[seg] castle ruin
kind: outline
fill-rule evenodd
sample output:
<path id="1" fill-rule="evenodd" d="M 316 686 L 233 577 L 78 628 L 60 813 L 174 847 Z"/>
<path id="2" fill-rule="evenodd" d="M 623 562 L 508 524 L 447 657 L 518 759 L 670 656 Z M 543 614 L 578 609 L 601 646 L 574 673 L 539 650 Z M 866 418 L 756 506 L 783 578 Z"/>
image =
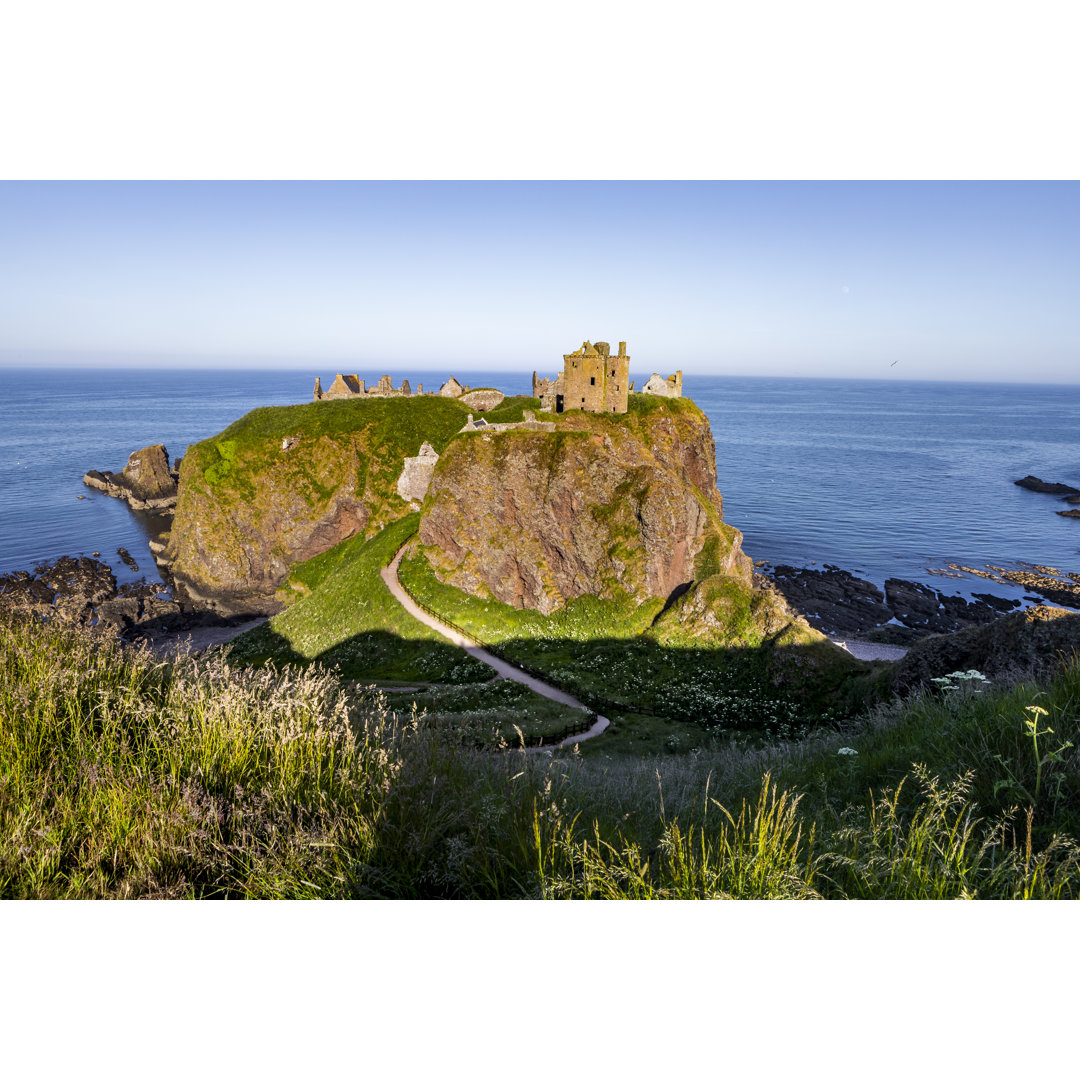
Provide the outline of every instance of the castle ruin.
<path id="1" fill-rule="evenodd" d="M 592 343 L 585 341 L 580 349 L 564 356 L 564 371 L 553 379 L 541 379 L 533 372 L 533 396 L 541 399 L 541 410 L 559 412 L 577 409 L 590 412 L 625 413 L 628 407 L 629 381 L 629 356 L 626 351 L 626 342 L 619 342 L 619 353 L 613 357 L 607 342 Z"/>
<path id="2" fill-rule="evenodd" d="M 659 373 L 654 373 L 642 388 L 640 392 L 665 397 L 682 397 L 682 373 L 680 369 L 666 379 L 661 377 Z"/>
<path id="3" fill-rule="evenodd" d="M 342 399 L 420 396 L 424 394 L 422 382 L 417 384 L 416 392 L 412 391 L 408 379 L 403 379 L 399 388 L 394 389 L 390 375 L 382 375 L 377 383 L 369 387 L 355 374 L 338 374 L 328 390 L 323 390 L 320 377 L 316 376 L 313 394 L 313 401 Z M 452 376 L 437 391 L 430 394 L 456 399 L 480 412 L 494 408 L 504 400 L 505 395 L 497 389 L 487 388 L 472 390 Z"/>
<path id="4" fill-rule="evenodd" d="M 534 370 L 532 378 L 532 396 L 539 399 L 541 411 L 560 413 L 570 410 L 623 414 L 628 411 L 629 395 L 635 388 L 629 377 L 629 358 L 625 342 L 620 342 L 617 355 L 612 356 L 608 342 L 591 343 L 586 340 L 579 349 L 563 356 L 564 370 L 553 378 L 540 378 Z M 403 380 L 399 388 L 393 388 L 390 375 L 384 375 L 370 388 L 357 375 L 339 373 L 328 390 L 323 391 L 320 378 L 316 376 L 313 397 L 315 401 L 336 399 L 414 396 L 408 380 Z M 490 388 L 472 390 L 452 376 L 438 390 L 429 393 L 458 400 L 481 413 L 497 407 L 506 397 L 501 391 Z M 666 397 L 682 397 L 682 374 L 681 369 L 665 379 L 655 372 L 641 389 L 640 393 Z M 424 394 L 422 384 L 418 384 L 415 396 Z"/>
<path id="5" fill-rule="evenodd" d="M 404 379 L 398 389 L 393 388 L 390 375 L 382 375 L 377 384 L 370 387 L 365 387 L 365 381 L 358 378 L 356 374 L 338 374 L 328 390 L 323 391 L 320 377 L 316 377 L 313 395 L 315 401 L 358 397 L 356 396 L 385 397 L 412 396 L 413 392 L 408 381 Z M 423 394 L 422 384 L 418 384 L 416 394 Z"/>

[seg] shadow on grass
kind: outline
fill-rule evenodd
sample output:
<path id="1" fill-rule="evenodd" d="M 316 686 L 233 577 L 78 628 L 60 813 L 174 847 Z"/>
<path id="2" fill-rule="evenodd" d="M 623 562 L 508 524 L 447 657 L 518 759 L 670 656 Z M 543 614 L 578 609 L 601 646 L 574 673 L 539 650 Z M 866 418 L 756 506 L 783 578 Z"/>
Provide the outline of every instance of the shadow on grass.
<path id="1" fill-rule="evenodd" d="M 269 622 L 235 639 L 230 653 L 232 661 L 260 665 L 270 662 L 304 667 L 315 665 L 336 668 L 341 676 L 347 679 L 396 682 L 473 683 L 487 681 L 493 676 L 491 668 L 467 655 L 464 651 L 448 643 L 406 639 L 388 631 L 374 630 L 361 632 L 314 656 L 307 656 L 296 650 L 288 638 L 274 630 Z"/>
<path id="2" fill-rule="evenodd" d="M 849 718 L 880 697 L 884 687 L 883 666 L 861 662 L 826 642 L 804 645 L 709 648 L 665 646 L 646 636 L 626 639 L 600 638 L 582 642 L 568 639 L 510 639 L 489 650 L 539 678 L 578 697 L 588 708 L 605 715 L 631 714 L 696 725 L 708 731 L 749 731 L 772 737 L 794 737 L 816 726 Z M 342 677 L 362 681 L 467 684 L 491 680 L 492 669 L 449 643 L 405 639 L 389 631 L 363 631 L 310 658 L 300 653 L 267 623 L 234 641 L 232 660 L 256 664 L 321 665 L 336 668 Z"/>

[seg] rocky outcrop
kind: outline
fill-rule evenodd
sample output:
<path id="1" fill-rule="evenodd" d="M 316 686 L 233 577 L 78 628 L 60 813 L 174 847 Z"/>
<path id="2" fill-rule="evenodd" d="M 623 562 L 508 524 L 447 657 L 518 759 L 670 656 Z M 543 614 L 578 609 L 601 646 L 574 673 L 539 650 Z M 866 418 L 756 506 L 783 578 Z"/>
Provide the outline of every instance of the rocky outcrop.
<path id="1" fill-rule="evenodd" d="M 167 450 L 162 444 L 158 444 L 134 451 L 121 474 L 91 470 L 82 478 L 84 483 L 113 497 L 124 499 L 133 509 L 160 512 L 172 510 L 176 505 L 178 490 L 178 471 L 182 459 L 178 459 L 175 467 L 170 469 Z"/>
<path id="2" fill-rule="evenodd" d="M 157 556 L 159 566 L 166 570 L 193 602 L 228 615 L 275 613 L 283 608 L 273 595 L 292 564 L 325 552 L 343 540 L 363 531 L 371 518 L 371 508 L 363 490 L 356 491 L 356 477 L 363 474 L 363 448 L 351 443 L 333 443 L 302 446 L 302 453 L 279 451 L 277 462 L 247 476 L 248 498 L 235 491 L 223 492 L 198 471 L 200 460 L 189 452 L 181 478 L 181 494 L 166 549 Z"/>
<path id="3" fill-rule="evenodd" d="M 181 605 L 167 596 L 165 584 L 141 581 L 118 586 L 114 573 L 108 565 L 93 558 L 65 556 L 50 564 L 39 565 L 32 571 L 18 571 L 0 576 L 0 610 L 12 611 L 65 622 L 128 631 L 175 624 L 181 615 Z"/>
<path id="4" fill-rule="evenodd" d="M 371 535 L 409 511 L 409 502 L 397 491 L 404 460 L 425 439 L 436 452 L 459 430 L 467 410 L 455 402 L 433 396 L 397 396 L 345 401 L 323 400 L 312 404 L 254 410 L 217 436 L 191 446 L 183 463 L 178 502 L 166 549 L 155 553 L 159 565 L 191 601 L 227 616 L 270 614 L 280 611 L 289 598 L 274 595 L 294 563 L 307 560 L 358 534 Z"/>
<path id="5" fill-rule="evenodd" d="M 833 566 L 820 570 L 779 565 L 771 569 L 774 584 L 794 609 L 803 615 L 811 625 L 831 635 L 865 635 L 891 624 L 911 638 L 936 633 L 949 633 L 973 625 L 986 625 L 1020 605 L 1021 600 L 1004 598 L 988 593 L 976 594 L 969 600 L 957 595 L 947 595 L 920 583 L 894 578 L 886 579 L 884 593 L 871 583 Z"/>
<path id="6" fill-rule="evenodd" d="M 827 566 L 823 571 L 780 564 L 774 568 L 771 575 L 776 587 L 794 609 L 804 615 L 810 624 L 828 633 L 854 634 L 888 622 L 892 617 L 892 612 L 885 602 L 885 594 L 874 585 L 836 567 Z"/>
<path id="7" fill-rule="evenodd" d="M 116 577 L 109 566 L 93 558 L 64 556 L 51 564 L 42 564 L 29 571 L 22 570 L 0 575 L 0 607 L 50 617 L 57 614 L 66 621 L 87 622 L 92 619 L 94 607 L 117 595 Z"/>
<path id="8" fill-rule="evenodd" d="M 1057 511 L 1058 516 L 1069 518 L 1080 518 L 1080 509 L 1073 509 L 1066 511 Z"/>
<path id="9" fill-rule="evenodd" d="M 993 679 L 1009 681 L 1018 678 L 1045 677 L 1058 667 L 1064 657 L 1080 649 L 1080 614 L 1041 605 L 1007 615 L 987 626 L 971 627 L 953 634 L 929 636 L 913 646 L 904 658 L 897 663 L 891 673 L 894 688 L 900 692 L 906 692 L 952 672 L 974 669 Z"/>
<path id="10" fill-rule="evenodd" d="M 1041 493 L 1076 496 L 1080 494 L 1080 490 L 1065 484 L 1055 483 L 1049 483 L 1031 475 L 1027 475 L 1023 479 L 1013 482 L 1017 485 L 1032 491 Z"/>
<path id="11" fill-rule="evenodd" d="M 524 430 L 468 435 L 452 442 L 436 467 L 419 533 L 421 547 L 439 579 L 464 591 L 547 614 L 578 596 L 665 598 L 698 576 L 722 575 L 750 588 L 752 565 L 741 551 L 741 533 L 722 522 L 720 497 L 716 489 L 715 450 L 708 422 L 696 407 L 673 410 L 658 409 L 645 416 L 611 418 L 576 412 L 551 433 Z"/>

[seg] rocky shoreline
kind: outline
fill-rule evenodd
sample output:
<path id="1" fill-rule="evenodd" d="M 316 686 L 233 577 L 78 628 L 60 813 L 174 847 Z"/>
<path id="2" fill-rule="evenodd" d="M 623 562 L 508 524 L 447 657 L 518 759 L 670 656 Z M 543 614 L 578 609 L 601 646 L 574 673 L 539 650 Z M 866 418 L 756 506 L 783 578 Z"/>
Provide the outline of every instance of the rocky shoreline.
<path id="1" fill-rule="evenodd" d="M 932 634 L 953 633 L 972 627 L 987 625 L 1022 607 L 1024 601 L 1052 604 L 1080 610 L 1080 575 L 1036 564 L 1017 570 L 994 566 L 977 568 L 951 562 L 941 575 L 958 578 L 975 577 L 1025 589 L 1023 598 L 1008 598 L 989 593 L 973 593 L 971 598 L 946 594 L 921 583 L 891 577 L 884 582 L 884 589 L 830 564 L 820 569 L 764 563 L 755 564 L 758 570 L 813 627 L 831 635 L 845 635 L 883 644 L 906 645 Z"/>
<path id="2" fill-rule="evenodd" d="M 118 583 L 113 569 L 96 550 L 92 555 L 66 556 L 25 569 L 0 574 L 0 612 L 13 611 L 113 633 L 130 642 L 144 641 L 160 652 L 189 641 L 193 649 L 221 643 L 256 624 L 251 612 L 222 612 L 214 602 L 192 595 L 170 573 L 163 542 L 151 540 L 147 543 L 162 580 Z M 178 499 L 181 457 L 170 464 L 167 448 L 159 443 L 133 452 L 121 473 L 90 469 L 83 477 L 84 485 L 126 502 L 132 510 L 171 519 Z M 139 573 L 138 561 L 125 547 L 117 547 L 117 559 L 132 573 Z"/>
<path id="3" fill-rule="evenodd" d="M 119 584 L 111 567 L 101 559 L 85 556 L 64 556 L 54 561 L 40 564 L 32 570 L 21 570 L 0 574 L 0 610 L 58 619 L 70 625 L 90 627 L 113 633 L 130 642 L 145 641 L 158 648 L 188 636 L 205 637 L 208 642 L 227 639 L 229 630 L 250 623 L 250 616 L 225 617 L 190 600 L 175 583 L 139 581 Z M 120 547 L 118 557 L 130 566 L 131 555 Z"/>

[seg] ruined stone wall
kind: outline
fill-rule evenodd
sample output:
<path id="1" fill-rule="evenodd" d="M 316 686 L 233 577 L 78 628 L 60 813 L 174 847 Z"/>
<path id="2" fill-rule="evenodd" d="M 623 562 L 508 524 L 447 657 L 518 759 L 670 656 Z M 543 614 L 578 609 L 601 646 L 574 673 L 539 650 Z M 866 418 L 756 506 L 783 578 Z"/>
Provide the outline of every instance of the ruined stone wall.
<path id="1" fill-rule="evenodd" d="M 406 500 L 422 502 L 428 491 L 435 466 L 440 456 L 426 440 L 422 445 L 417 456 L 405 458 L 402 473 L 397 482 L 397 490 L 399 495 Z"/>
<path id="2" fill-rule="evenodd" d="M 364 381 L 358 379 L 357 374 L 347 375 L 339 373 L 328 390 L 323 393 L 321 400 L 351 397 L 364 393 Z"/>
<path id="3" fill-rule="evenodd" d="M 613 357 L 605 356 L 605 393 L 603 411 L 616 414 L 626 413 L 628 409 L 629 379 L 629 357 L 626 353 L 626 342 L 621 342 L 618 356 Z"/>
<path id="4" fill-rule="evenodd" d="M 682 397 L 682 371 L 677 371 L 666 379 L 661 377 L 658 373 L 654 373 L 640 391 L 642 393 L 666 397 Z"/>
<path id="5" fill-rule="evenodd" d="M 500 391 L 493 389 L 482 389 L 468 392 L 460 396 L 458 400 L 480 412 L 487 411 L 496 407 L 505 399 L 505 395 Z"/>

